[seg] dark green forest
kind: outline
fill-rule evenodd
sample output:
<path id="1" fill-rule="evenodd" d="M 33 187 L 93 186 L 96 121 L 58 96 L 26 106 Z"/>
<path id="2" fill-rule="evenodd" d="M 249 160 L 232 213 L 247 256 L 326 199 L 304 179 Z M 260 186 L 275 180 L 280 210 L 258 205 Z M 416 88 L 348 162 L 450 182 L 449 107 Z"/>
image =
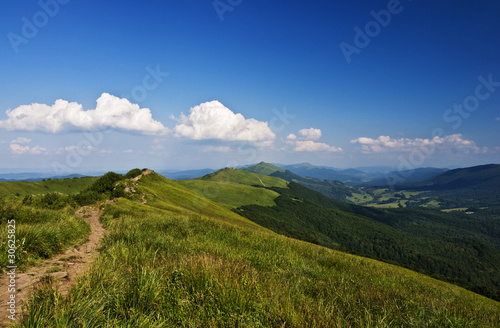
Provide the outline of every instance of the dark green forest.
<path id="1" fill-rule="evenodd" d="M 379 209 L 359 206 L 340 202 L 292 182 L 288 189 L 278 188 L 269 188 L 281 194 L 275 200 L 277 206 L 267 207 L 255 205 L 242 206 L 234 211 L 253 221 L 278 233 L 320 245 L 404 266 L 459 285 L 496 300 L 500 300 L 500 223 L 497 210 L 480 210 L 472 215 L 463 213 L 446 213 L 436 210 L 420 208 L 394 209 Z"/>

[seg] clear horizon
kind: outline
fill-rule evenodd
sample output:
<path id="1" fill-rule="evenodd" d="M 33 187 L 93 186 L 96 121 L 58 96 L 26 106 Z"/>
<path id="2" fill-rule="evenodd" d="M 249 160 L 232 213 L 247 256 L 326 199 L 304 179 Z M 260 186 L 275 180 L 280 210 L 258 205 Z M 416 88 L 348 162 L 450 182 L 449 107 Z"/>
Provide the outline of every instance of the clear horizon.
<path id="1" fill-rule="evenodd" d="M 433 3 L 404 0 L 341 3 L 285 1 L 245 1 L 193 3 L 184 1 L 137 3 L 53 0 L 43 0 L 26 3 L 5 3 L 6 16 L 0 23 L 2 53 L 0 84 L 4 94 L 0 99 L 0 172 L 10 169 L 50 171 L 57 175 L 148 167 L 158 170 L 181 170 L 238 166 L 261 162 L 293 164 L 304 162 L 343 169 L 367 166 L 388 166 L 396 168 L 439 167 L 466 167 L 500 162 L 500 56 L 500 21 L 500 3 L 490 0 L 479 3 L 459 3 L 449 0 Z"/>

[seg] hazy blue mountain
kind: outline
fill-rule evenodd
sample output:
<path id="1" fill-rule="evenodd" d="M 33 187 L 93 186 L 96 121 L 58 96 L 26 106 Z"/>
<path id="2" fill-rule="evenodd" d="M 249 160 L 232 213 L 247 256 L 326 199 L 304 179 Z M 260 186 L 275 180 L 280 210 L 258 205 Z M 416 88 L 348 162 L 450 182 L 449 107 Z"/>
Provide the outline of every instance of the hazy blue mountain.
<path id="1" fill-rule="evenodd" d="M 45 179 L 65 179 L 72 178 L 77 177 L 75 178 L 85 177 L 86 175 L 77 174 L 73 174 L 64 176 L 56 176 L 52 174 L 44 173 L 4 173 L 0 175 L 0 181 L 27 181 L 32 182 L 41 181 Z"/>
<path id="2" fill-rule="evenodd" d="M 217 170 L 205 168 L 207 169 L 190 170 L 176 171 L 159 171 L 158 173 L 169 179 L 176 180 L 192 179 L 197 178 L 214 172 Z"/>
<path id="3" fill-rule="evenodd" d="M 429 167 L 425 168 L 419 168 L 411 170 L 396 171 L 392 171 L 382 175 L 366 183 L 366 185 L 376 186 L 380 186 L 393 185 L 392 181 L 402 185 L 420 183 L 425 182 L 430 180 L 449 170 L 450 169 L 444 168 L 440 168 Z"/>
<path id="4" fill-rule="evenodd" d="M 292 172 L 296 174 L 304 177 L 308 177 L 326 180 L 339 181 L 350 184 L 359 184 L 371 180 L 371 177 L 366 173 L 360 170 L 354 169 L 346 169 L 344 170 L 331 167 L 317 166 L 313 165 L 309 163 L 300 163 L 302 164 L 284 165 L 276 165 L 281 168 Z"/>
<path id="5" fill-rule="evenodd" d="M 484 165 L 465 168 L 461 168 L 447 171 L 424 182 L 418 186 L 418 187 L 430 190 L 443 190 L 466 189 L 484 189 L 491 190 L 489 189 L 500 190 L 500 164 L 487 164 L 489 165 Z"/>

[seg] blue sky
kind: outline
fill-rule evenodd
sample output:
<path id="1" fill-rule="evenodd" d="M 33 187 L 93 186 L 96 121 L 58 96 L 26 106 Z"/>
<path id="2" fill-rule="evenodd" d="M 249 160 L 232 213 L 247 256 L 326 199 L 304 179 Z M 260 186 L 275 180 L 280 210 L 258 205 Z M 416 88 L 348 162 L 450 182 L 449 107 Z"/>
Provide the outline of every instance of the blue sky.
<path id="1" fill-rule="evenodd" d="M 150 167 L 158 170 L 234 166 L 263 161 L 286 163 L 306 162 L 337 167 L 388 165 L 393 167 L 444 166 L 464 166 L 500 162 L 500 144 L 498 136 L 500 121 L 500 3 L 496 1 L 375 1 L 249 1 L 245 0 L 195 1 L 182 0 L 137 2 L 109 1 L 43 0 L 5 3 L 0 24 L 0 90 L 0 171 L 35 169 L 69 173 L 93 170 L 123 170 L 134 167 Z"/>

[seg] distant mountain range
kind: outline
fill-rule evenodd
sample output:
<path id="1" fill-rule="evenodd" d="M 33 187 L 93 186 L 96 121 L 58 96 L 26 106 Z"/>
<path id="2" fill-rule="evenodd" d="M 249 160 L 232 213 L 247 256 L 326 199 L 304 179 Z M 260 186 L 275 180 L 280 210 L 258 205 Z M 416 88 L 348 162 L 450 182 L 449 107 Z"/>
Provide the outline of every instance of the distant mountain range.
<path id="1" fill-rule="evenodd" d="M 392 185 L 387 184 L 390 180 L 385 177 L 379 177 L 362 185 L 354 186 L 339 181 L 303 176 L 286 169 L 267 163 L 263 162 L 243 169 L 248 171 L 280 178 L 290 182 L 295 182 L 331 198 L 346 202 L 368 205 L 382 205 L 386 207 L 414 207 L 427 206 L 444 209 L 467 208 L 500 207 L 500 165 L 494 164 L 452 170 L 433 168 L 421 168 L 413 170 L 386 173 L 386 175 L 398 175 L 403 178 L 403 183 Z M 303 172 L 307 174 L 313 172 L 328 172 L 326 168 L 318 169 L 313 167 L 309 164 L 287 166 L 297 172 Z M 319 174 L 315 176 L 323 176 Z"/>
<path id="2" fill-rule="evenodd" d="M 238 168 L 260 174 L 279 177 L 286 180 L 300 183 L 314 190 L 319 191 L 328 196 L 338 193 L 339 187 L 346 193 L 355 190 L 350 187 L 389 187 L 399 190 L 403 189 L 420 190 L 448 190 L 460 188 L 493 188 L 500 184 L 500 165 L 496 164 L 483 165 L 474 167 L 453 169 L 428 167 L 402 171 L 391 171 L 391 167 L 377 166 L 368 166 L 356 168 L 342 169 L 324 166 L 318 166 L 308 163 L 303 163 L 290 165 L 280 164 L 273 164 L 262 162 L 257 164 L 244 166 Z M 4 173 L 0 174 L 0 181 L 40 181 L 44 179 L 61 179 L 88 176 L 88 175 L 75 174 L 64 176 L 55 176 L 48 173 Z M 203 169 L 171 171 L 164 170 L 157 173 L 174 180 L 193 179 L 217 171 L 209 168 Z M 332 197 L 338 199 L 343 197 Z"/>
<path id="3" fill-rule="evenodd" d="M 323 179 L 306 176 L 302 176 L 287 169 L 281 168 L 269 163 L 262 162 L 258 164 L 244 168 L 244 170 L 251 172 L 280 178 L 287 181 L 298 183 L 312 190 L 319 192 L 328 197 L 341 201 L 347 201 L 347 197 L 352 196 L 352 192 L 357 191 L 357 188 L 345 184 L 339 181 L 335 181 L 327 179 Z M 297 165 L 292 167 L 292 169 L 297 167 L 302 164 Z"/>
<path id="4" fill-rule="evenodd" d="M 51 174 L 33 173 L 12 173 L 8 174 L 0 174 L 0 181 L 25 181 L 34 182 L 41 181 L 45 179 L 61 179 L 76 178 L 85 177 L 86 175 L 75 174 L 64 176 L 55 176 Z"/>
<path id="5" fill-rule="evenodd" d="M 206 168 L 208 169 L 189 170 L 179 171 L 158 171 L 158 173 L 169 179 L 175 180 L 192 179 L 200 177 L 213 172 L 216 170 Z"/>
<path id="6" fill-rule="evenodd" d="M 396 171 L 392 171 L 384 174 L 381 177 L 375 178 L 365 184 L 371 186 L 394 186 L 394 184 L 408 184 L 421 183 L 432 179 L 449 170 L 445 168 L 438 168 L 428 167 L 426 168 L 419 168 L 411 170 Z"/>
<path id="7" fill-rule="evenodd" d="M 314 178 L 326 180 L 339 181 L 344 183 L 353 184 L 362 184 L 369 181 L 374 178 L 372 175 L 357 169 L 339 169 L 328 167 L 315 166 L 306 162 L 301 164 L 287 165 L 275 165 L 281 168 L 289 171 L 301 176 Z"/>
<path id="8" fill-rule="evenodd" d="M 449 170 L 445 172 L 424 180 L 417 181 L 413 184 L 402 185 L 401 187 L 406 187 L 407 189 L 422 190 L 445 190 L 468 189 L 492 189 L 500 187 L 500 164 L 488 164 L 490 165 L 485 165 Z"/>
<path id="9" fill-rule="evenodd" d="M 303 163 L 290 165 L 278 164 L 271 164 L 262 162 L 258 164 L 242 167 L 240 168 L 245 169 L 251 168 L 252 171 L 259 171 L 258 173 L 269 175 L 280 169 L 282 172 L 287 171 L 303 177 L 334 181 L 338 181 L 351 186 L 393 186 L 393 181 L 406 184 L 413 183 L 421 183 L 433 178 L 449 170 L 446 168 L 435 168 L 431 167 L 425 168 L 417 168 L 412 170 L 396 171 L 393 168 L 385 166 L 367 166 L 358 168 L 340 169 L 332 167 L 322 166 L 316 166 L 309 163 Z M 260 172 L 262 164 L 268 164 L 273 167 L 267 166 L 265 170 Z"/>

